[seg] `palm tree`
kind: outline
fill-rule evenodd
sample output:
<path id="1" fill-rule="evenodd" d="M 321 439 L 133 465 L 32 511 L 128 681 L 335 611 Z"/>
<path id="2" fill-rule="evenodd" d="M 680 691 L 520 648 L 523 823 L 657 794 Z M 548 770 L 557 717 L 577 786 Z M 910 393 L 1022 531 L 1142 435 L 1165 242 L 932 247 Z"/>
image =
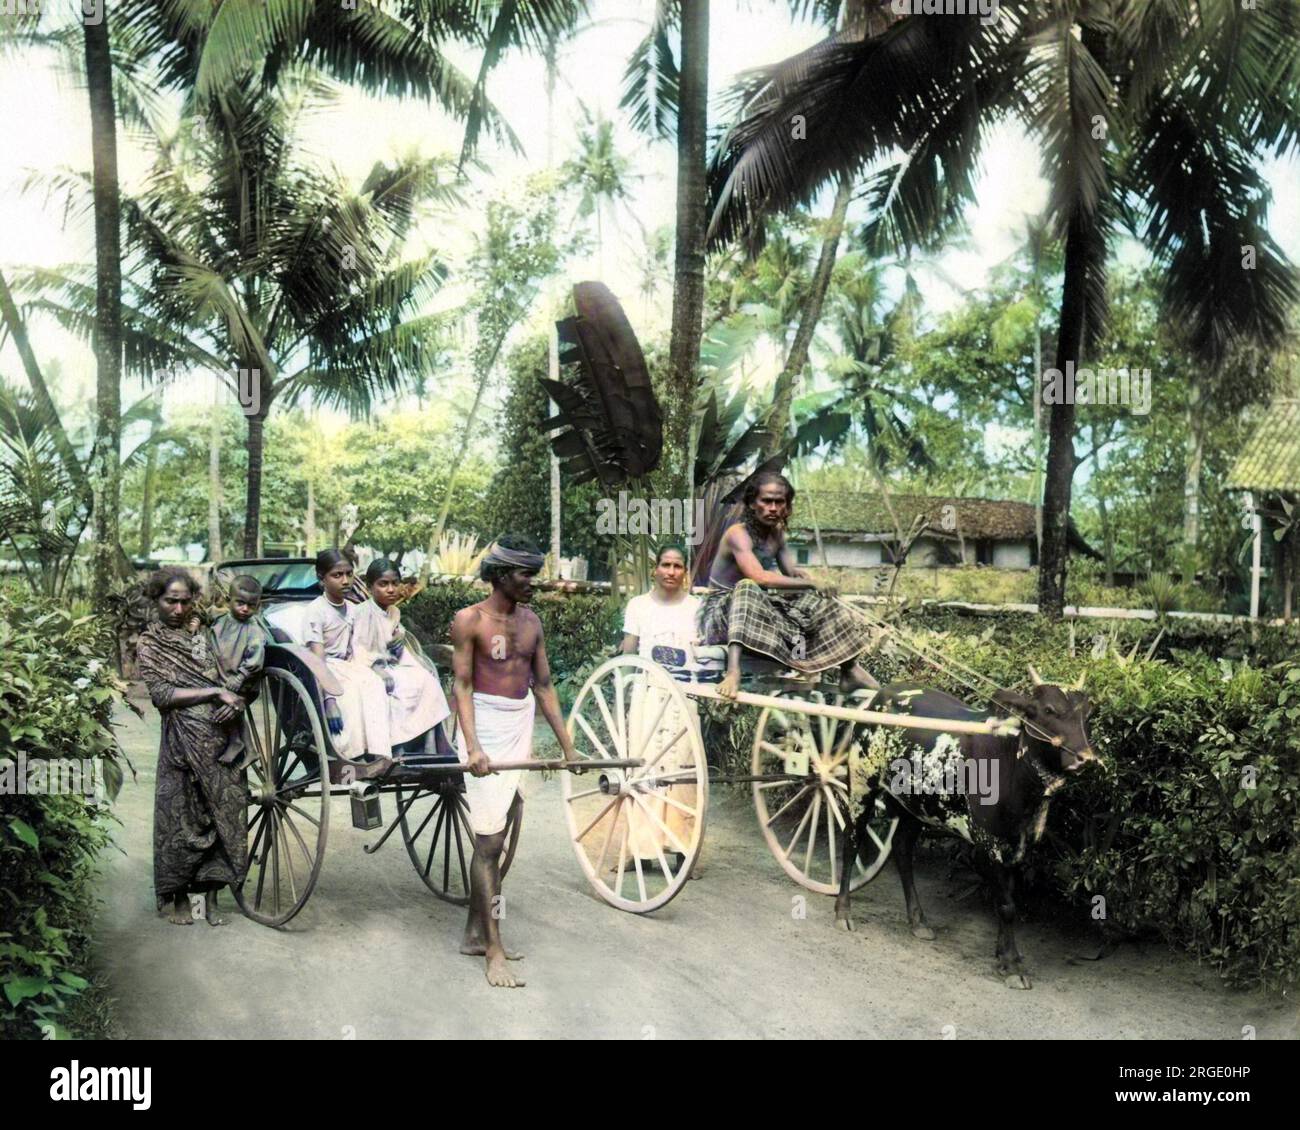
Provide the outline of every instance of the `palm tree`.
<path id="1" fill-rule="evenodd" d="M 486 231 L 473 255 L 468 272 L 476 287 L 467 308 L 473 310 L 475 341 L 471 356 L 475 391 L 429 544 L 424 571 L 426 578 L 437 546 L 445 530 L 455 488 L 496 363 L 511 331 L 530 313 L 542 283 L 553 274 L 570 249 L 555 243 L 555 186 L 551 177 L 543 175 L 532 183 L 521 204 L 505 198 L 488 203 Z"/>
<path id="2" fill-rule="evenodd" d="M 829 40 L 765 72 L 766 85 L 724 141 L 715 159 L 713 233 L 722 238 L 744 237 L 767 215 L 810 200 L 824 183 L 903 152 L 867 182 L 880 238 L 905 246 L 925 245 L 971 201 L 981 135 L 989 123 L 1018 116 L 1041 142 L 1049 181 L 1052 230 L 1065 246 L 1064 283 L 1054 362 L 1063 371 L 1096 346 L 1106 326 L 1106 251 L 1111 232 L 1121 218 L 1167 271 L 1163 302 L 1170 321 L 1181 326 L 1199 361 L 1214 367 L 1242 340 L 1274 347 L 1284 335 L 1286 312 L 1298 294 L 1290 266 L 1265 227 L 1268 193 L 1256 163 L 1265 152 L 1282 152 L 1300 140 L 1300 77 L 1293 46 L 1300 20 L 1298 0 L 1243 10 L 1232 0 L 1198 0 L 1184 12 L 1135 0 L 1117 0 L 1107 21 L 1097 20 L 1086 3 L 1002 4 L 997 21 L 909 16 L 860 42 Z M 1051 404 L 1039 595 L 1040 610 L 1059 617 L 1064 601 L 1075 405 Z M 813 126 L 802 139 L 791 138 L 790 121 L 798 115 Z M 1243 270 L 1243 247 L 1254 249 L 1253 269 Z"/>
<path id="3" fill-rule="evenodd" d="M 133 278 L 124 305 L 124 354 L 128 369 L 147 378 L 162 372 L 215 374 L 240 399 L 247 421 L 248 477 L 242 552 L 257 553 L 265 420 L 276 403 L 305 397 L 361 413 L 379 396 L 401 391 L 431 365 L 443 344 L 443 319 L 420 312 L 446 274 L 435 253 L 403 259 L 401 233 L 423 205 L 458 201 L 445 160 L 410 157 L 391 166 L 377 165 L 356 192 L 334 174 L 293 158 L 294 123 L 312 98 L 313 84 L 308 79 L 277 92 L 250 83 L 220 99 L 221 117 L 212 129 L 188 119 L 178 140 L 157 145 L 157 158 L 147 189 L 138 197 L 123 197 Z M 78 272 L 34 272 L 31 282 L 53 296 L 36 303 L 75 331 L 87 333 L 87 287 Z"/>
<path id="4" fill-rule="evenodd" d="M 135 121 L 147 120 L 152 99 L 138 53 L 111 47 L 108 9 L 105 4 L 94 19 L 87 17 L 49 30 L 42 29 L 40 4 L 31 4 L 0 30 L 0 46 L 56 48 L 66 69 L 86 84 L 91 118 L 94 223 L 96 243 L 96 329 L 93 340 L 96 363 L 96 428 L 88 468 L 74 467 L 56 410 L 33 365 L 24 364 L 73 486 L 91 491 L 93 528 L 92 599 L 102 605 L 114 580 L 128 572 L 119 537 L 121 412 L 120 223 L 116 130 L 118 112 Z M 13 323 L 6 310 L 6 319 L 13 333 Z"/>
<path id="5" fill-rule="evenodd" d="M 510 49 L 523 46 L 542 52 L 550 37 L 561 36 L 585 13 L 585 0 L 509 0 L 497 3 L 450 3 L 410 0 L 321 3 L 311 0 L 135 0 L 124 19 L 140 46 L 159 61 L 163 84 L 191 95 L 200 108 L 240 85 L 251 71 L 266 85 L 274 85 L 297 64 L 307 64 L 338 80 L 377 92 L 435 99 L 451 116 L 466 120 L 465 153 L 471 152 L 483 128 L 517 148 L 519 143 L 486 96 L 486 78 Z M 467 44 L 483 51 L 477 76 L 465 75 L 447 58 L 446 47 Z"/>
<path id="6" fill-rule="evenodd" d="M 706 148 L 707 119 L 709 28 L 708 0 L 680 0 L 680 77 L 678 82 L 676 231 L 674 281 L 664 442 L 668 453 L 669 495 L 685 498 L 690 473 L 689 440 L 697 385 L 700 343 L 703 334 L 705 233 L 707 216 Z M 671 4 L 660 0 L 658 17 Z"/>
<path id="7" fill-rule="evenodd" d="M 584 105 L 583 110 L 584 120 L 577 133 L 577 154 L 562 165 L 561 171 L 567 182 L 576 188 L 578 195 L 578 216 L 582 218 L 595 217 L 598 271 L 603 277 L 603 215 L 606 208 L 629 199 L 628 181 L 631 162 L 617 150 L 612 121 L 600 115 L 592 116 Z"/>
<path id="8" fill-rule="evenodd" d="M 85 74 L 90 103 L 93 175 L 93 199 L 96 252 L 96 331 L 93 339 L 97 366 L 96 397 L 96 439 L 89 472 L 94 492 L 92 599 L 102 606 L 116 575 L 119 550 L 121 370 L 121 216 L 119 198 L 113 64 L 110 42 L 107 5 L 102 6 L 98 20 L 84 19 Z"/>
<path id="9" fill-rule="evenodd" d="M 869 466 L 879 482 L 883 472 L 899 463 L 925 470 L 934 464 L 913 421 L 925 405 L 890 374 L 899 368 L 899 353 L 905 346 L 915 294 L 907 288 L 893 310 L 882 315 L 883 266 L 869 263 L 862 252 L 854 252 L 839 261 L 836 284 L 828 304 L 827 321 L 835 342 L 823 363 L 835 387 L 809 393 L 794 402 L 795 435 L 785 445 L 792 455 L 807 455 L 815 450 L 836 451 L 853 442 L 866 442 Z"/>

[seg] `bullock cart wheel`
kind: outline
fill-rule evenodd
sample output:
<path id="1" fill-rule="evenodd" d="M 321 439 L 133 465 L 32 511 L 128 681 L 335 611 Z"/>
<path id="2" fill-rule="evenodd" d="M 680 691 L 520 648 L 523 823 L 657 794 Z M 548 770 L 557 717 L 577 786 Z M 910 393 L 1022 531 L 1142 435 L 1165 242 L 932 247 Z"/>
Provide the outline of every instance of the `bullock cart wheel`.
<path id="1" fill-rule="evenodd" d="M 232 892 L 244 915 L 264 925 L 283 926 L 306 904 L 321 870 L 328 831 L 330 790 L 325 739 L 315 699 L 301 681 L 290 671 L 269 667 L 264 670 L 260 694 L 249 710 L 247 733 L 252 741 L 252 759 L 247 771 L 249 793 L 248 848 L 249 863 L 244 882 Z"/>
<path id="2" fill-rule="evenodd" d="M 785 872 L 801 886 L 823 895 L 839 892 L 844 837 L 849 823 L 850 746 L 862 729 L 847 721 L 802 713 L 797 698 L 789 710 L 765 707 L 758 718 L 752 756 L 752 771 L 755 776 L 785 775 L 783 779 L 754 782 L 753 794 L 760 827 L 767 845 Z M 868 842 L 854 859 L 850 888 L 855 891 L 876 876 L 888 858 L 898 820 L 887 812 L 881 793 L 869 798 L 872 809 L 867 824 Z M 808 702 L 845 706 L 844 696 L 813 691 L 806 697 Z"/>
<path id="3" fill-rule="evenodd" d="M 660 666 L 637 656 L 623 655 L 605 662 L 588 678 L 576 697 L 566 725 L 585 770 L 579 774 L 564 772 L 561 778 L 566 820 L 577 859 L 597 895 L 612 906 L 638 914 L 664 907 L 684 886 L 701 851 L 708 797 L 708 772 L 695 705 Z M 602 768 L 601 762 L 640 758 L 646 763 L 637 769 Z"/>

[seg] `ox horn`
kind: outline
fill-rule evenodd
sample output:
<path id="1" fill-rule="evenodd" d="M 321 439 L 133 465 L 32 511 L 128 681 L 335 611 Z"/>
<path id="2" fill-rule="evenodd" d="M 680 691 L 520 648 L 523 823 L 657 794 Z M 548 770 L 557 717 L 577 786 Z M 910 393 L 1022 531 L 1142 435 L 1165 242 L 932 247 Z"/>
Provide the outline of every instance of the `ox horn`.
<path id="1" fill-rule="evenodd" d="M 1035 686 L 1043 685 L 1045 681 L 1032 664 L 1028 664 L 1028 670 L 1029 674 Z"/>

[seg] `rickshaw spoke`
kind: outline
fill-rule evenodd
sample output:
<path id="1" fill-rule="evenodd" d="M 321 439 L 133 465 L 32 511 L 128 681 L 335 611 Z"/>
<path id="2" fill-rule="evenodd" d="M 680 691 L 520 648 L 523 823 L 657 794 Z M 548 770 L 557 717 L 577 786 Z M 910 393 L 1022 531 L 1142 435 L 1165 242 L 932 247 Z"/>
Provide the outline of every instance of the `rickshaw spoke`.
<path id="1" fill-rule="evenodd" d="M 272 876 L 273 890 L 272 895 L 274 911 L 278 915 L 280 911 L 279 843 L 277 823 L 277 814 L 273 805 L 268 808 L 272 828 L 271 843 Z"/>
<path id="2" fill-rule="evenodd" d="M 766 825 L 770 828 L 791 806 L 808 792 L 811 786 L 804 784 L 800 788 L 798 793 L 789 800 L 773 815 L 766 820 Z M 787 782 L 780 782 L 783 784 L 789 783 Z"/>
<path id="3" fill-rule="evenodd" d="M 272 749 L 278 752 L 280 745 L 280 741 L 283 730 L 282 724 L 285 707 L 285 702 L 290 692 L 290 688 L 286 685 L 280 695 L 276 705 L 274 735 L 272 741 Z M 269 694 L 264 696 L 269 698 Z"/>
<path id="4" fill-rule="evenodd" d="M 254 904 L 259 910 L 262 904 L 264 886 L 268 868 L 270 835 L 266 835 L 266 844 L 263 848 L 263 854 L 260 864 Z M 269 815 L 269 806 L 263 810 L 268 813 L 268 817 L 264 823 L 261 832 L 268 832 L 272 827 L 272 820 Z"/>
<path id="5" fill-rule="evenodd" d="M 642 902 L 647 901 L 647 894 L 640 856 L 634 853 L 633 860 L 637 881 L 638 891 Z"/>
<path id="6" fill-rule="evenodd" d="M 620 758 L 626 758 L 625 746 L 621 739 L 620 728 L 616 726 L 608 705 L 599 686 L 594 686 L 592 690 L 592 696 L 595 700 Z"/>
<path id="7" fill-rule="evenodd" d="M 445 890 L 449 889 L 450 881 L 450 838 L 453 824 L 456 825 L 458 848 L 459 846 L 459 834 L 458 821 L 453 819 L 449 824 L 447 834 L 447 842 L 444 851 L 443 888 Z"/>
<path id="8" fill-rule="evenodd" d="M 266 806 L 260 806 L 258 811 L 249 826 L 249 831 L 252 832 L 254 824 L 261 820 L 261 824 L 258 827 L 250 846 L 249 852 L 250 868 L 252 861 L 255 857 L 258 846 L 265 831 L 266 825 L 265 818 L 266 810 Z"/>
<path id="9" fill-rule="evenodd" d="M 304 857 L 309 870 L 313 863 L 313 856 L 305 840 L 293 822 L 288 819 L 286 814 L 286 826 L 293 834 L 304 853 Z"/>
<path id="10" fill-rule="evenodd" d="M 678 741 L 688 733 L 688 727 L 683 725 L 669 741 L 665 743 L 656 755 L 648 762 L 638 770 L 633 770 L 637 775 L 627 777 L 629 783 L 643 782 L 655 766 Z"/>
<path id="11" fill-rule="evenodd" d="M 622 836 L 620 840 L 619 858 L 615 892 L 621 899 L 627 851 L 627 846 L 629 831 L 629 825 L 625 818 Z"/>
<path id="12" fill-rule="evenodd" d="M 628 757 L 628 743 L 626 707 L 624 693 L 624 682 L 620 671 L 617 667 L 614 671 L 615 701 L 615 711 L 619 727 L 618 734 L 621 739 L 617 744 L 624 758 Z"/>
<path id="13" fill-rule="evenodd" d="M 616 794 L 605 806 L 575 838 L 575 842 L 581 842 L 609 811 L 616 806 L 621 797 Z"/>
<path id="14" fill-rule="evenodd" d="M 289 838 L 284 826 L 287 822 L 282 813 L 280 819 L 280 836 L 284 843 L 284 857 L 291 894 L 295 903 L 297 898 L 294 866 L 292 860 Z"/>
<path id="15" fill-rule="evenodd" d="M 461 821 L 465 821 L 466 831 L 472 835 L 472 830 L 468 823 L 468 813 L 462 806 L 461 798 L 457 795 L 453 800 L 454 807 L 458 818 L 455 822 L 455 834 L 458 858 L 462 881 L 464 889 L 468 893 L 470 889 L 470 882 L 465 860 L 465 855 L 461 832 Z"/>
<path id="16" fill-rule="evenodd" d="M 672 700 L 669 694 L 661 692 L 661 700 L 653 722 L 647 727 L 643 726 L 639 744 L 643 747 L 649 738 L 658 728 L 668 707 Z M 651 688 L 647 684 L 647 691 Z"/>
<path id="17" fill-rule="evenodd" d="M 835 819 L 841 831 L 844 831 L 846 825 L 844 817 L 841 811 L 841 803 L 836 795 L 830 791 L 829 785 L 823 785 L 823 791 L 826 797 L 828 812 L 833 811 Z"/>
<path id="18" fill-rule="evenodd" d="M 422 875 L 427 879 L 432 865 L 433 858 L 435 854 L 439 836 L 441 832 L 445 813 L 445 807 L 441 795 L 428 815 L 431 816 L 436 812 L 438 816 Z M 421 828 L 427 825 L 429 817 L 427 816 Z"/>
<path id="19" fill-rule="evenodd" d="M 831 863 L 832 885 L 837 883 L 837 859 L 834 823 L 832 817 L 832 810 L 836 807 L 829 799 L 826 806 L 826 819 L 829 851 Z M 835 812 L 836 818 L 839 812 Z"/>
<path id="20" fill-rule="evenodd" d="M 604 745 L 596 736 L 594 731 L 584 716 L 579 711 L 574 714 L 575 720 L 600 753 L 603 758 L 607 760 L 613 760 Z"/>
<path id="21" fill-rule="evenodd" d="M 698 809 L 692 808 L 673 798 L 665 792 L 656 798 L 668 804 L 693 817 L 698 816 Z"/>
<path id="22" fill-rule="evenodd" d="M 617 825 L 617 818 L 611 821 L 605 835 L 599 857 L 595 867 L 595 872 L 599 881 L 613 833 Z"/>

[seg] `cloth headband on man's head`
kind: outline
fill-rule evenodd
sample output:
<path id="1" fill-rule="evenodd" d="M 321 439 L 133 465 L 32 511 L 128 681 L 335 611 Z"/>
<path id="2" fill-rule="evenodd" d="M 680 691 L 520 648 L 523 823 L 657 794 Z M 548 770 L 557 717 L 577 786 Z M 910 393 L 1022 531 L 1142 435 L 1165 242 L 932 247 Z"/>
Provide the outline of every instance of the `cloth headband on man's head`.
<path id="1" fill-rule="evenodd" d="M 487 548 L 482 564 L 486 566 L 504 566 L 510 569 L 524 569 L 536 572 L 541 570 L 545 562 L 544 554 L 508 548 L 494 543 Z"/>

